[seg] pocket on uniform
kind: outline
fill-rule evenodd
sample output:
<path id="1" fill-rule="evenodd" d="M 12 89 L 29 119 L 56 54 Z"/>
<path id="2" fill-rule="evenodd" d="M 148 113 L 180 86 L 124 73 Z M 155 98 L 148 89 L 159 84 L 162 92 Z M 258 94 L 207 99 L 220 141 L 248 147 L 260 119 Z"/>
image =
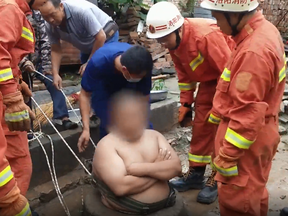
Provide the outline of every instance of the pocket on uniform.
<path id="1" fill-rule="evenodd" d="M 243 214 L 248 212 L 250 206 L 249 201 L 249 193 L 252 191 L 251 188 L 247 187 L 248 179 L 249 181 L 249 176 L 247 175 L 241 175 L 239 176 L 233 177 L 228 179 L 227 181 L 223 179 L 223 182 L 222 180 L 217 182 L 218 188 L 219 204 L 226 208 Z"/>
<path id="2" fill-rule="evenodd" d="M 220 78 L 218 82 L 218 86 L 217 84 L 216 89 L 217 90 L 224 93 L 228 92 L 230 84 L 230 82 L 226 81 L 224 81 L 224 80 Z"/>
<path id="3" fill-rule="evenodd" d="M 26 132 L 13 132 L 16 134 L 10 135 L 5 135 L 7 142 L 7 149 L 6 154 L 5 154 L 8 159 L 23 157 L 27 156 L 27 155 L 29 151 L 29 147 L 28 143 L 27 134 Z"/>

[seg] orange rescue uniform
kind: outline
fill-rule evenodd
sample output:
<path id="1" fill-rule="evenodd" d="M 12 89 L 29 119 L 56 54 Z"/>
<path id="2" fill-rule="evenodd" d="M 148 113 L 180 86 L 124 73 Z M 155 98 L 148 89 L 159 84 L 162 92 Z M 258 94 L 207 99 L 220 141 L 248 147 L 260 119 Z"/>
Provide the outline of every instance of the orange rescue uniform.
<path id="1" fill-rule="evenodd" d="M 9 132 L 4 122 L 3 117 L 5 105 L 3 104 L 2 95 L 12 94 L 18 92 L 18 81 L 13 77 L 18 77 L 21 73 L 18 67 L 18 65 L 21 59 L 28 54 L 34 52 L 34 38 L 33 29 L 29 22 L 26 18 L 26 14 L 31 11 L 26 1 L 22 0 L 0 0 L 1 25 L 0 32 L 0 100 L 0 119 L 1 123 L 0 130 L 0 208 L 0 214 L 4 216 L 9 215 L 30 215 L 31 214 L 28 202 L 20 196 L 20 192 L 18 188 L 16 182 L 19 182 L 18 186 L 25 185 L 23 193 L 25 195 L 29 182 L 22 183 L 27 180 L 20 181 L 22 177 L 30 181 L 32 165 L 28 148 L 27 134 L 24 132 Z M 19 204 L 24 202 L 25 204 L 19 212 L 15 212 L 20 208 Z M 29 168 L 25 169 L 26 164 L 30 164 Z M 9 133 L 13 133 L 13 136 L 7 136 Z M 21 173 L 23 173 L 27 171 L 27 172 L 23 177 Z M 9 142 L 5 142 L 7 138 Z M 15 206 L 17 202 L 19 206 Z"/>
<path id="2" fill-rule="evenodd" d="M 265 187 L 268 179 L 272 161 L 277 149 L 280 139 L 278 132 L 278 114 L 284 90 L 285 82 L 285 71 L 286 67 L 285 60 L 285 55 L 281 37 L 275 26 L 266 20 L 259 11 L 254 16 L 234 39 L 237 44 L 237 48 L 233 51 L 232 56 L 228 62 L 225 69 L 222 74 L 216 89 L 211 117 L 220 123 L 216 136 L 215 145 L 216 157 L 214 161 L 214 165 L 218 172 L 215 178 L 218 183 L 218 189 L 220 210 L 221 216 L 267 216 L 268 208 L 268 193 Z"/>
<path id="3" fill-rule="evenodd" d="M 200 84 L 194 106 L 195 108 L 195 115 L 193 125 L 193 136 L 190 145 L 189 162 L 190 160 L 190 167 L 203 166 L 211 162 L 211 155 L 214 149 L 214 141 L 217 128 L 216 124 L 209 124 L 205 119 L 212 107 L 212 103 L 216 88 L 217 82 L 224 68 L 227 61 L 230 57 L 231 51 L 235 44 L 231 38 L 223 34 L 217 26 L 214 20 L 197 18 L 193 18 L 184 20 L 182 39 L 179 47 L 175 50 L 170 50 L 170 54 L 175 65 L 179 81 L 178 81 L 180 92 L 180 101 L 182 105 L 186 103 L 190 105 L 194 102 L 194 94 L 196 87 L 196 83 L 200 81 Z"/>

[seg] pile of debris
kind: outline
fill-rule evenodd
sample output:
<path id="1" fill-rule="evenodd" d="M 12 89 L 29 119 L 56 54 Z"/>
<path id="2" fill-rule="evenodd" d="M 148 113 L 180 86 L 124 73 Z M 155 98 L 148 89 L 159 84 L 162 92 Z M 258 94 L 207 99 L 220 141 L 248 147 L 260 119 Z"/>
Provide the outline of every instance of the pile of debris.
<path id="1" fill-rule="evenodd" d="M 137 32 L 137 28 L 140 20 L 141 20 L 140 15 L 141 8 L 136 6 L 132 8 L 128 8 L 125 19 L 117 22 L 119 26 L 119 33 L 120 37 L 119 38 L 121 42 L 126 42 L 137 45 L 141 45 L 147 48 L 150 52 L 153 58 L 154 62 L 154 68 L 153 75 L 166 74 L 175 74 L 174 64 L 168 50 L 163 47 L 154 39 L 148 39 L 146 36 L 147 27 L 143 27 L 143 31 Z"/>

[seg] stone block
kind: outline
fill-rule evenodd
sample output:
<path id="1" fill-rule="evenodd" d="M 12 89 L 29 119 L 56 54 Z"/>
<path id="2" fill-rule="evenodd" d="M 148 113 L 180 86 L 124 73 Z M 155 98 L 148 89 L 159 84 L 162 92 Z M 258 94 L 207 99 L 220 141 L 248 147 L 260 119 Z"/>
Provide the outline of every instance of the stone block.
<path id="1" fill-rule="evenodd" d="M 172 128 L 177 125 L 178 121 L 178 113 L 177 102 L 171 99 L 166 99 L 166 100 L 154 103 L 151 104 L 150 120 L 153 125 L 153 128 L 158 131 L 161 132 L 169 131 Z"/>

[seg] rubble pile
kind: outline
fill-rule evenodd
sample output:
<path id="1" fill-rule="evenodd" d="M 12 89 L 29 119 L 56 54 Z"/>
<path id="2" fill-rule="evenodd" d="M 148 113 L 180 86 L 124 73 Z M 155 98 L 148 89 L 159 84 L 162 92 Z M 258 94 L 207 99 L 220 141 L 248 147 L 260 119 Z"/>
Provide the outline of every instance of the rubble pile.
<path id="1" fill-rule="evenodd" d="M 133 8 L 128 8 L 125 19 L 117 22 L 119 26 L 119 38 L 121 42 L 126 42 L 137 45 L 141 45 L 147 48 L 150 52 L 153 58 L 154 62 L 155 73 L 157 73 L 153 75 L 158 75 L 162 72 L 168 71 L 173 74 L 175 71 L 172 59 L 170 55 L 168 50 L 163 47 L 154 39 L 148 39 L 146 36 L 147 27 L 144 27 L 142 32 L 138 34 L 137 30 L 138 24 L 141 19 L 139 13 L 141 10 L 141 8 L 137 6 Z"/>
<path id="2" fill-rule="evenodd" d="M 260 4 L 260 8 L 263 9 L 263 13 L 267 19 L 275 25 L 281 33 L 282 34 L 287 35 L 288 33 L 288 28 L 287 24 L 288 20 L 288 1 L 286 0 L 259 0 Z"/>

